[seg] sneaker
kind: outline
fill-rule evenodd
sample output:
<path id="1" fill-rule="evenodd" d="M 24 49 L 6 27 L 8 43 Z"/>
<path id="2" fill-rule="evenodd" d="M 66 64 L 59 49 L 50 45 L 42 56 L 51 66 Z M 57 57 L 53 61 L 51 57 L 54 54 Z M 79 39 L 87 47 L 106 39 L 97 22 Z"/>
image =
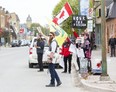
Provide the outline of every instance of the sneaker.
<path id="1" fill-rule="evenodd" d="M 43 72 L 45 70 L 39 70 L 36 72 Z"/>
<path id="2" fill-rule="evenodd" d="M 58 82 L 56 86 L 59 86 L 63 83 L 61 82 L 62 81 Z"/>
<path id="3" fill-rule="evenodd" d="M 66 71 L 61 72 L 64 73 L 66 73 Z"/>
<path id="4" fill-rule="evenodd" d="M 71 70 L 69 70 L 68 72 L 70 75 L 71 71 Z"/>
<path id="5" fill-rule="evenodd" d="M 50 85 L 46 85 L 46 87 L 55 87 L 55 84 L 48 84 Z"/>

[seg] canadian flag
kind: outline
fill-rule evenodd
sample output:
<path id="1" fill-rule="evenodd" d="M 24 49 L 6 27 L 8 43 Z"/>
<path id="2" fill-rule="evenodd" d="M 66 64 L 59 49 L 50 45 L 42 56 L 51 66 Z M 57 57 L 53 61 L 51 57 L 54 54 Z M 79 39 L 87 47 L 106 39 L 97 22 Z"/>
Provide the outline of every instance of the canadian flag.
<path id="1" fill-rule="evenodd" d="M 58 25 L 59 24 L 60 24 L 65 20 L 71 15 L 73 14 L 73 12 L 68 2 L 66 2 L 64 6 L 61 10 L 59 14 L 53 19 L 53 22 Z"/>

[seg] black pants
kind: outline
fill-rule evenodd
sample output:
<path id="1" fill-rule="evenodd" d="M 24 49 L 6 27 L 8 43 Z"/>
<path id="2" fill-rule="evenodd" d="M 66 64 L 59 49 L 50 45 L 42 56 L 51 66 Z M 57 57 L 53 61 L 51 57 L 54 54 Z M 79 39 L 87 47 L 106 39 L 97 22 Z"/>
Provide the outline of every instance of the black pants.
<path id="1" fill-rule="evenodd" d="M 111 56 L 115 56 L 115 46 L 111 47 L 113 46 L 109 47 L 111 48 Z"/>
<path id="2" fill-rule="evenodd" d="M 80 70 L 80 61 L 78 55 L 77 57 L 77 62 L 79 70 Z"/>
<path id="3" fill-rule="evenodd" d="M 67 72 L 67 62 L 68 60 L 69 69 L 68 67 L 69 71 L 68 69 L 69 74 L 71 71 L 71 65 L 72 55 L 68 55 L 70 56 L 64 57 L 64 72 Z"/>
<path id="4" fill-rule="evenodd" d="M 37 56 L 39 57 L 37 57 L 40 70 L 41 71 L 43 71 L 43 64 L 42 60 L 43 56 L 43 53 L 37 53 Z"/>

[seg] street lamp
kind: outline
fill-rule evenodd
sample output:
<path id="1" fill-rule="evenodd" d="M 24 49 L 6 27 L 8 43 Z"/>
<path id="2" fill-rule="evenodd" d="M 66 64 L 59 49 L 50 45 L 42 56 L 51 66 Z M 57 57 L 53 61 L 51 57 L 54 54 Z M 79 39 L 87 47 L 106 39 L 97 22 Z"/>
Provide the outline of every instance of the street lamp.
<path id="1" fill-rule="evenodd" d="M 101 82 L 102 81 L 106 81 L 110 80 L 109 75 L 107 73 L 107 64 L 106 60 L 107 62 L 106 57 L 106 36 L 105 38 L 106 32 L 106 24 L 105 11 L 105 5 L 106 1 L 105 0 L 101 0 L 101 27 L 102 41 L 102 48 L 101 46 L 102 50 L 102 73 L 100 77 Z"/>

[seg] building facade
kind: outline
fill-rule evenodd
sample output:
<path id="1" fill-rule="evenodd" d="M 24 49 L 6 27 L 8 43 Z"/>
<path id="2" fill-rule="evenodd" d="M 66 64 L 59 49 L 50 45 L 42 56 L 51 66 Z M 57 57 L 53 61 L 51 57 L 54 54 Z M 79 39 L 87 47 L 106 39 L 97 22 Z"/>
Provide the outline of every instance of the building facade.
<path id="1" fill-rule="evenodd" d="M 17 14 L 15 13 L 9 13 L 6 9 L 6 12 L 4 7 L 3 9 L 0 5 L 0 44 L 1 42 L 4 46 L 6 43 L 10 44 L 12 40 L 13 39 L 17 39 L 17 35 L 19 31 L 19 26 L 20 28 L 19 24 L 20 26 L 20 21 Z"/>
<path id="2" fill-rule="evenodd" d="M 26 24 L 28 29 L 30 29 L 32 23 L 32 19 L 30 15 L 29 14 L 26 20 Z"/>
<path id="3" fill-rule="evenodd" d="M 106 10 L 105 8 L 106 12 L 105 10 L 106 24 L 106 47 L 107 51 L 109 51 L 108 42 L 108 41 L 112 34 L 113 35 L 116 37 L 116 12 L 115 14 L 116 7 L 116 3 L 115 5 L 116 1 L 116 0 L 112 1 L 114 0 L 106 0 Z M 101 37 L 102 39 L 101 30 L 101 4 L 100 0 L 94 0 L 96 1 L 94 6 L 95 18 L 95 38 L 96 36 L 95 42 L 98 47 L 101 47 Z"/>

